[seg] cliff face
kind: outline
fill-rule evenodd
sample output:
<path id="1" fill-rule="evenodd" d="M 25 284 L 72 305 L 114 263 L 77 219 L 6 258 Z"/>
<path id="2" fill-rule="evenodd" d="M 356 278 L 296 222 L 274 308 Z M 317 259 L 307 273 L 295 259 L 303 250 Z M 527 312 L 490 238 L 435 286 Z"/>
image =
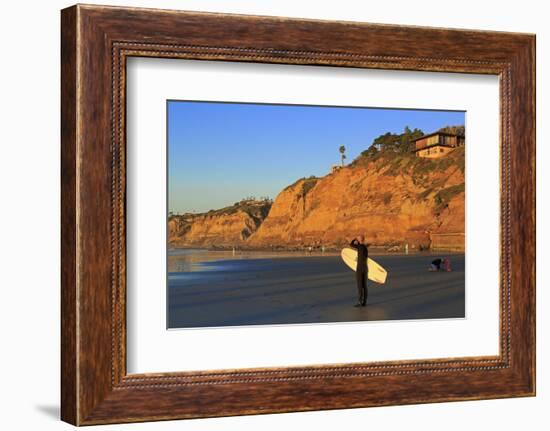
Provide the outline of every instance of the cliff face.
<path id="1" fill-rule="evenodd" d="M 429 243 L 429 232 L 450 233 L 464 232 L 464 148 L 457 148 L 444 158 L 432 160 L 417 158 L 412 155 L 387 154 L 373 157 L 361 157 L 352 164 L 321 178 L 309 178 L 299 180 L 279 193 L 273 204 L 243 208 L 233 207 L 204 214 L 173 217 L 169 222 L 169 241 L 172 246 L 207 246 L 211 245 L 253 247 L 299 247 L 307 245 L 341 246 L 360 233 L 365 234 L 368 243 L 375 245 L 408 244 L 426 247 Z"/>
<path id="2" fill-rule="evenodd" d="M 365 159 L 317 180 L 309 179 L 299 181 L 281 192 L 276 198 L 268 216 L 257 231 L 248 239 L 247 244 L 253 247 L 316 245 L 341 246 L 353 237 L 361 233 L 365 234 L 368 242 L 375 245 L 388 245 L 406 242 L 418 246 L 427 246 L 429 242 L 429 232 L 451 233 L 464 232 L 464 148 L 459 148 L 445 158 L 434 160 L 421 159 L 410 156 L 394 156 L 389 158 Z"/>
<path id="3" fill-rule="evenodd" d="M 248 201 L 240 202 L 230 207 L 201 214 L 188 214 L 170 217 L 168 222 L 169 240 L 169 245 L 175 247 L 207 247 L 211 246 L 230 247 L 243 244 L 258 228 L 267 215 L 272 203 L 268 201 Z"/>

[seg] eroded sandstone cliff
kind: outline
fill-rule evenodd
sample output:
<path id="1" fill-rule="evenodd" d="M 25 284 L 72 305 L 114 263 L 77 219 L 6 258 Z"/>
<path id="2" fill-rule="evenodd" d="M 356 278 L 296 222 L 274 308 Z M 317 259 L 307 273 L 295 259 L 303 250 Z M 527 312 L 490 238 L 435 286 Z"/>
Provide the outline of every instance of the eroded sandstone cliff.
<path id="1" fill-rule="evenodd" d="M 208 247 L 212 246 L 221 247 L 230 247 L 242 245 L 259 227 L 267 215 L 271 206 L 271 201 L 263 200 L 259 201 L 251 200 L 245 200 L 228 207 L 199 214 L 189 214 L 170 216 L 168 222 L 168 241 L 170 246 L 177 247 Z"/>
<path id="2" fill-rule="evenodd" d="M 268 216 L 257 231 L 247 240 L 248 245 L 260 247 L 276 245 L 317 245 L 339 246 L 359 233 L 364 233 L 369 243 L 376 245 L 387 245 L 409 243 L 426 247 L 429 243 L 429 232 L 451 233 L 464 231 L 464 148 L 459 148 L 446 158 L 431 160 L 397 155 L 372 159 L 366 158 L 319 179 L 303 179 L 284 190 L 277 196 Z"/>
<path id="3" fill-rule="evenodd" d="M 235 246 L 257 248 L 319 246 L 336 247 L 344 244 L 359 233 L 364 233 L 371 245 L 388 245 L 409 243 L 413 247 L 427 247 L 429 243 L 429 233 L 464 233 L 464 148 L 457 148 L 443 158 L 434 160 L 418 158 L 411 154 L 384 154 L 360 157 L 351 164 L 321 178 L 303 178 L 281 191 L 272 204 L 256 204 L 243 207 L 235 206 L 203 214 L 174 217 L 169 220 L 169 242 L 175 246 Z"/>

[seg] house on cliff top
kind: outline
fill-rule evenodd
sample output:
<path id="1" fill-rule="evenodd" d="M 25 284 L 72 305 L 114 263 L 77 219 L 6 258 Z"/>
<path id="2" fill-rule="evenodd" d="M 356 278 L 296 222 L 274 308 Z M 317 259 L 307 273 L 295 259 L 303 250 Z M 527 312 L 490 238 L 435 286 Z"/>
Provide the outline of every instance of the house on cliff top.
<path id="1" fill-rule="evenodd" d="M 464 146 L 465 142 L 464 136 L 439 131 L 418 138 L 411 141 L 412 148 L 412 152 L 416 154 L 417 157 L 432 158 L 438 158 L 443 157 L 455 148 L 462 146 Z"/>

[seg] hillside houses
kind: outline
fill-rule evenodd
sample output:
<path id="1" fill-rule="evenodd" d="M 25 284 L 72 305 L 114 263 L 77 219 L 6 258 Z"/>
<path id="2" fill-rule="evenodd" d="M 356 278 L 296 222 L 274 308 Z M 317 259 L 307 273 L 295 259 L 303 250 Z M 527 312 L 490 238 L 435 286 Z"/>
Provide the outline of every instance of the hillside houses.
<path id="1" fill-rule="evenodd" d="M 465 145 L 465 137 L 441 131 L 420 137 L 411 141 L 412 151 L 417 157 L 432 158 L 439 158 L 444 156 L 455 148 L 460 147 Z"/>

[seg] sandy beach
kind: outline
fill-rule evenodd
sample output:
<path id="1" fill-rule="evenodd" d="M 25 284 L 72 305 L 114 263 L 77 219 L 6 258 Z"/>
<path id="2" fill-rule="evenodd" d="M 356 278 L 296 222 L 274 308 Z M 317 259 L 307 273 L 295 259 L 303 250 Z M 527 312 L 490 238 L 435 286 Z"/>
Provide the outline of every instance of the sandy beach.
<path id="1" fill-rule="evenodd" d="M 353 307 L 357 297 L 354 272 L 347 268 L 338 255 L 317 255 L 253 253 L 233 255 L 229 252 L 210 252 L 203 250 L 173 250 L 168 255 L 168 328 L 211 327 L 249 325 L 312 323 L 449 318 L 463 318 L 465 314 L 464 254 L 444 254 L 451 258 L 453 272 L 428 272 L 427 268 L 435 255 L 426 254 L 406 255 L 380 255 L 371 257 L 388 270 L 388 280 L 383 286 L 368 281 L 368 305 L 362 309 Z"/>

